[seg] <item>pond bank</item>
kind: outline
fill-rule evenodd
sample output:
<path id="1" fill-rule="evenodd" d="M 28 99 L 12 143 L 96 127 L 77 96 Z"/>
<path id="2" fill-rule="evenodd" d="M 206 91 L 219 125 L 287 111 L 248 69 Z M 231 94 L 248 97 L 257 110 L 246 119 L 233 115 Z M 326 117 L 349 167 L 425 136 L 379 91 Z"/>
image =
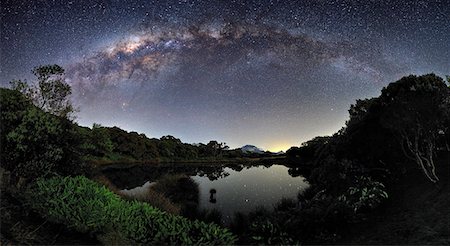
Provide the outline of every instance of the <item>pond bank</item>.
<path id="1" fill-rule="evenodd" d="M 264 208 L 269 211 L 284 198 L 296 200 L 298 194 L 306 189 L 309 185 L 303 176 L 291 176 L 286 166 L 277 164 L 269 165 L 241 165 L 227 166 L 177 166 L 149 167 L 137 166 L 133 168 L 120 171 L 112 170 L 105 172 L 105 177 L 119 189 L 119 193 L 131 198 L 142 199 L 151 195 L 156 191 L 161 193 L 173 203 L 182 208 L 182 215 L 192 218 L 199 218 L 198 215 L 213 212 L 219 216 L 218 223 L 225 225 L 230 223 L 236 213 L 246 214 L 258 208 Z M 179 199 L 189 194 L 196 199 Z M 191 188 L 187 188 L 187 183 L 192 183 Z M 181 185 L 183 180 L 190 181 L 185 184 Z M 186 211 L 186 205 L 190 211 Z"/>
<path id="2" fill-rule="evenodd" d="M 276 157 L 250 158 L 217 159 L 208 159 L 186 160 L 153 160 L 131 161 L 121 161 L 99 160 L 90 160 L 91 165 L 93 166 L 95 170 L 100 171 L 111 169 L 123 169 L 132 168 L 138 166 L 167 166 L 182 165 L 197 166 L 228 165 L 226 166 L 235 165 L 258 165 L 274 163 L 285 164 L 286 160 L 285 156 L 278 156 Z"/>

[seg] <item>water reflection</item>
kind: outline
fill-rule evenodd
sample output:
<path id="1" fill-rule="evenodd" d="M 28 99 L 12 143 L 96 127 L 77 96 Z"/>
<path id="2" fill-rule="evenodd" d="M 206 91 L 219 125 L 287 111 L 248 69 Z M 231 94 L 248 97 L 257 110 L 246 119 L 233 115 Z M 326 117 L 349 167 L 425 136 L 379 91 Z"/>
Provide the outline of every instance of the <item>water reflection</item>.
<path id="1" fill-rule="evenodd" d="M 204 175 L 196 175 L 191 177 L 199 184 L 200 198 L 199 209 L 217 209 L 223 214 L 222 219 L 224 223 L 230 222 L 234 213 L 237 212 L 247 213 L 258 207 L 264 207 L 270 209 L 279 201 L 283 198 L 296 198 L 298 192 L 304 190 L 308 185 L 303 177 L 293 177 L 289 175 L 287 167 L 280 165 L 273 165 L 269 167 L 260 166 L 245 168 L 224 168 L 224 172 L 228 175 L 220 176 L 215 176 L 215 179 L 211 179 Z"/>
<path id="2" fill-rule="evenodd" d="M 282 165 L 252 166 L 234 165 L 229 167 L 214 166 L 204 167 L 175 166 L 169 167 L 138 167 L 124 171 L 108 172 L 115 184 L 119 184 L 124 193 L 137 196 L 142 191 L 151 187 L 165 196 L 173 202 L 181 206 L 183 215 L 189 218 L 195 218 L 199 212 L 207 210 L 222 214 L 222 223 L 229 223 L 236 212 L 247 213 L 258 207 L 263 207 L 270 209 L 283 198 L 296 198 L 299 191 L 306 189 L 308 185 L 302 176 L 291 176 L 293 172 L 288 172 L 290 169 Z M 129 189 L 137 186 L 143 186 L 133 189 Z"/>
<path id="3" fill-rule="evenodd" d="M 210 189 L 210 197 L 209 202 L 212 203 L 216 203 L 216 200 L 214 196 L 216 193 L 216 189 L 212 188 L 214 189 Z"/>

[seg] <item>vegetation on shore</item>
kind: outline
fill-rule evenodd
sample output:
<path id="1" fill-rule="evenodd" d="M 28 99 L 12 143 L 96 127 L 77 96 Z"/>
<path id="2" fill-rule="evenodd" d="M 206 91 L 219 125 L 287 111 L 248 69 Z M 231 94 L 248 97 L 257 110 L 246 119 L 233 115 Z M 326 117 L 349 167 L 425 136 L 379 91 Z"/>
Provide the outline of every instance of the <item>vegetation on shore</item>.
<path id="1" fill-rule="evenodd" d="M 255 243 L 255 238 L 266 243 L 273 242 L 297 241 L 308 244 L 327 243 L 338 243 L 347 232 L 346 228 L 360 223 L 368 218 L 390 199 L 390 195 L 396 188 L 398 180 L 413 174 L 418 168 L 423 174 L 423 178 L 438 186 L 445 185 L 447 181 L 440 181 L 436 166 L 435 160 L 440 159 L 440 165 L 448 170 L 449 163 L 442 162 L 442 156 L 448 156 L 450 139 L 450 87 L 439 77 L 432 74 L 420 76 L 409 76 L 392 83 L 382 90 L 381 96 L 372 99 L 360 100 L 349 109 L 350 118 L 345 127 L 331 137 L 316 137 L 299 147 L 294 147 L 287 151 L 286 157 L 291 167 L 291 174 L 299 173 L 306 174 L 311 187 L 303 194 L 299 194 L 299 200 L 279 206 L 272 212 L 261 212 L 238 219 L 249 226 L 233 231 L 238 234 L 241 243 Z M 248 229 L 261 223 L 271 228 L 272 233 L 258 233 Z"/>
<path id="2" fill-rule="evenodd" d="M 134 201 L 128 201 L 124 200 L 103 186 L 82 176 L 75 177 L 56 177 L 44 180 L 39 180 L 30 187 L 27 195 L 28 201 L 34 209 L 38 211 L 43 217 L 53 221 L 62 223 L 81 232 L 89 232 L 98 234 L 101 242 L 107 244 L 181 244 L 185 245 L 200 244 L 233 244 L 235 239 L 230 232 L 216 225 L 190 220 L 179 216 L 166 213 L 145 203 Z"/>
<path id="3" fill-rule="evenodd" d="M 22 200 L 28 201 L 26 205 L 16 204 L 22 209 L 37 211 L 44 220 L 62 224 L 68 228 L 83 233 L 94 233 L 101 242 L 108 243 L 128 243 L 207 244 L 232 244 L 235 239 L 227 230 L 212 224 L 189 220 L 180 216 L 168 214 L 145 203 L 125 200 L 109 191 L 104 187 L 82 176 L 72 177 L 80 174 L 90 176 L 92 167 L 88 161 L 110 147 L 108 138 L 100 138 L 108 135 L 93 130 L 89 136 L 83 133 L 83 129 L 75 124 L 70 117 L 73 108 L 66 103 L 71 90 L 64 81 L 62 68 L 56 65 L 39 67 L 33 70 L 38 79 L 36 86 L 30 87 L 24 82 L 15 80 L 12 84 L 14 90 L 0 88 L 1 110 L 1 151 L 2 175 L 1 180 L 2 194 L 6 193 L 11 194 L 11 202 Z M 165 138 L 160 142 L 169 146 L 173 143 L 176 150 L 179 146 L 175 138 Z M 7 228 L 2 227 L 2 235 L 12 235 Z M 23 242 L 22 238 L 9 238 L 14 242 Z"/>
<path id="4" fill-rule="evenodd" d="M 216 225 L 187 219 L 179 216 L 176 207 L 172 207 L 172 215 L 152 206 L 152 195 L 140 201 L 131 197 L 124 199 L 92 179 L 92 159 L 101 162 L 120 161 L 156 161 L 217 160 L 245 158 L 245 154 L 237 150 L 229 150 L 225 144 L 216 141 L 195 145 L 183 143 L 175 137 L 167 136 L 157 139 L 149 139 L 144 134 L 128 133 L 116 127 L 110 128 L 94 125 L 92 129 L 76 125 L 72 119 L 73 109 L 68 100 L 70 89 L 64 81 L 64 70 L 56 65 L 39 67 L 34 70 L 37 80 L 36 86 L 32 87 L 21 81 L 12 82 L 14 90 L 0 88 L 1 123 L 1 178 L 2 198 L 12 198 L 6 204 L 15 204 L 6 208 L 9 214 L 14 214 L 14 205 L 32 213 L 37 212 L 36 219 L 63 225 L 71 233 L 92 234 L 102 243 L 175 244 L 233 244 L 236 238 L 227 230 Z M 295 244 L 340 243 L 347 234 L 346 228 L 361 224 L 388 203 L 396 189 L 397 182 L 419 169 L 427 181 L 439 188 L 448 180 L 443 180 L 436 165 L 449 167 L 442 159 L 450 153 L 450 88 L 438 75 L 406 76 L 383 89 L 379 97 L 357 101 L 349 110 L 350 118 L 342 129 L 332 136 L 315 138 L 298 147 L 293 147 L 286 153 L 291 175 L 304 174 L 311 185 L 306 192 L 299 195 L 297 200 L 283 200 L 271 211 L 259 209 L 247 215 L 237 214 L 230 228 L 237 237 L 237 244 Z M 180 205 L 181 214 L 191 208 L 181 205 L 196 200 L 183 189 L 195 190 L 195 186 L 182 177 L 168 176 L 152 189 L 169 200 L 161 208 L 168 207 L 170 202 Z M 2 235 L 17 235 L 2 225 Z M 12 236 L 11 241 L 22 242 L 21 238 Z M 212 211 L 208 219 L 219 216 Z M 19 203 L 20 198 L 28 202 L 23 205 Z"/>

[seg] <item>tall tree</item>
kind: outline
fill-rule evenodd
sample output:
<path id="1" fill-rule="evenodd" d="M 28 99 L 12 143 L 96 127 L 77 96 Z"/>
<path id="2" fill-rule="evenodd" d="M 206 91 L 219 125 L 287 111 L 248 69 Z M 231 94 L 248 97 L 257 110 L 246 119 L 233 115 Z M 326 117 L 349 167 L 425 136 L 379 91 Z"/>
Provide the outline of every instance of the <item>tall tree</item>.
<path id="1" fill-rule="evenodd" d="M 30 86 L 26 81 L 18 80 L 14 80 L 10 82 L 12 89 L 19 91 L 32 101 L 36 106 L 45 111 L 64 118 L 70 118 L 74 110 L 69 98 L 72 92 L 70 85 L 65 82 L 65 72 L 63 68 L 56 64 L 54 65 L 48 65 L 35 67 L 32 71 L 36 78 L 36 80 Z"/>
<path id="2" fill-rule="evenodd" d="M 222 155 L 222 153 L 223 151 L 228 149 L 229 147 L 225 144 L 227 143 L 222 142 L 220 143 L 214 140 L 211 140 L 206 146 L 209 150 L 211 152 L 212 156 L 216 157 Z"/>
<path id="3" fill-rule="evenodd" d="M 404 153 L 406 157 L 416 162 L 430 181 L 435 182 L 439 181 L 436 171 L 433 158 L 437 147 L 437 142 L 440 132 L 444 131 L 448 131 L 445 121 L 450 109 L 449 96 L 450 98 L 450 91 L 443 80 L 439 77 L 433 74 L 421 76 L 411 76 L 405 77 L 395 83 L 390 84 L 387 88 L 383 89 L 381 97 L 384 108 L 384 114 L 381 118 L 384 125 L 390 129 L 398 137 Z"/>

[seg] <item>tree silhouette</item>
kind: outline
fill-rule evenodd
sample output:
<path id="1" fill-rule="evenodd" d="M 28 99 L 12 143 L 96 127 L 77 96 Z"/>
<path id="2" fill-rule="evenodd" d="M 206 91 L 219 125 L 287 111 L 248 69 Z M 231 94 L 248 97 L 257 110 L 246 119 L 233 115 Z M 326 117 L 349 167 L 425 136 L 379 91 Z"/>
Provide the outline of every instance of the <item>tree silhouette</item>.
<path id="1" fill-rule="evenodd" d="M 387 88 L 383 89 L 381 97 L 381 103 L 385 107 L 384 114 L 381 118 L 384 125 L 391 130 L 399 139 L 404 155 L 418 164 L 429 180 L 435 183 L 440 181 L 436 174 L 433 157 L 435 154 L 439 132 L 448 130 L 445 125 L 445 119 L 448 115 L 450 107 L 449 99 L 450 93 L 448 88 L 440 77 L 431 74 L 418 77 L 414 76 L 405 77 L 396 83 L 390 84 Z"/>
<path id="2" fill-rule="evenodd" d="M 222 142 L 220 143 L 214 140 L 211 140 L 206 146 L 209 151 L 214 157 L 221 156 L 223 151 L 223 150 L 227 150 L 229 147 L 225 144 L 227 143 Z"/>
<path id="3" fill-rule="evenodd" d="M 19 91 L 34 103 L 34 105 L 45 111 L 61 117 L 68 118 L 75 111 L 70 101 L 69 97 L 72 93 L 70 85 L 65 82 L 65 72 L 63 68 L 56 64 L 54 65 L 48 65 L 35 67 L 32 71 L 37 79 L 31 86 L 26 81 L 18 80 L 14 80 L 10 82 L 12 89 Z"/>

